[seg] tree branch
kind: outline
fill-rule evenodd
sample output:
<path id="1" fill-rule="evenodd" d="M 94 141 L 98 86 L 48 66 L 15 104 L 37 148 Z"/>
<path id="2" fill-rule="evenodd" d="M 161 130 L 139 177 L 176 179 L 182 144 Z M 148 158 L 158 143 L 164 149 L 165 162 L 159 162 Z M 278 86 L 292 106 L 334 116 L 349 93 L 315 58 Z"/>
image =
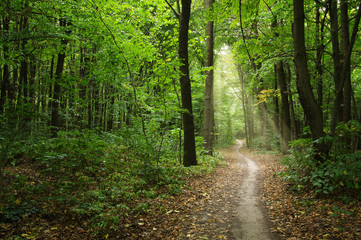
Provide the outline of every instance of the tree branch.
<path id="1" fill-rule="evenodd" d="M 168 1 L 169 0 L 164 0 L 171 9 L 176 17 L 179 19 L 180 15 L 179 17 L 179 13 L 177 13 L 177 12 Z"/>

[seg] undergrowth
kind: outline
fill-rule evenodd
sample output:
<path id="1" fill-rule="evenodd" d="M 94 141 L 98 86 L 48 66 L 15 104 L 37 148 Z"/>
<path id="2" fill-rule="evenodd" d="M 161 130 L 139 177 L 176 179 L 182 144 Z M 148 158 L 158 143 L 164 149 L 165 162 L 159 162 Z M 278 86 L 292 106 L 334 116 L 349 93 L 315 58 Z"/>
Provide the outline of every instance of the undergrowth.
<path id="1" fill-rule="evenodd" d="M 212 157 L 202 154 L 202 139 L 197 140 L 200 150 L 198 158 L 199 165 L 186 168 L 179 162 L 172 146 L 165 141 L 163 145 L 158 148 L 149 148 L 144 141 L 138 140 L 132 142 L 120 134 L 91 131 L 71 131 L 69 132 L 60 132 L 57 138 L 37 140 L 31 143 L 27 142 L 17 153 L 11 153 L 13 165 L 9 165 L 4 168 L 0 189 L 0 225 L 25 222 L 32 218 L 47 218 L 51 216 L 64 215 L 69 222 L 78 219 L 87 219 L 95 235 L 111 230 L 117 230 L 125 217 L 131 214 L 151 213 L 155 208 L 146 201 L 157 198 L 164 199 L 181 194 L 186 185 L 186 181 L 189 177 L 210 173 L 223 161 L 218 157 Z"/>
<path id="2" fill-rule="evenodd" d="M 290 143 L 290 155 L 282 159 L 282 163 L 289 167 L 286 172 L 280 173 L 283 178 L 292 182 L 292 189 L 298 191 L 305 189 L 312 189 L 316 194 L 325 195 L 336 196 L 348 201 L 353 198 L 361 199 L 360 186 L 361 188 L 361 153 L 351 149 L 349 142 L 345 141 L 346 137 L 351 140 L 361 136 L 361 124 L 354 121 L 347 123 L 340 123 L 337 128 L 337 134 L 333 137 L 327 136 L 321 139 L 315 140 L 319 142 L 323 141 L 332 143 L 332 148 L 327 159 L 323 159 L 323 161 L 316 160 L 315 156 L 315 152 L 312 139 L 308 138 L 301 138 Z"/>

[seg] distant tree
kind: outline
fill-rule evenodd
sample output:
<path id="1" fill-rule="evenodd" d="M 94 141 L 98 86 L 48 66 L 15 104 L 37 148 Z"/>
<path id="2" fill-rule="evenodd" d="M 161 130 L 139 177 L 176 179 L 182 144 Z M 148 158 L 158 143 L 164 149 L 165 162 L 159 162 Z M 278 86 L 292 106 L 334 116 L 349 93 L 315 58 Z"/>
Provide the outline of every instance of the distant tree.
<path id="1" fill-rule="evenodd" d="M 282 126 L 281 131 L 281 146 L 283 154 L 287 153 L 289 148 L 288 144 L 291 140 L 291 126 L 290 111 L 288 97 L 289 97 L 285 71 L 284 69 L 284 65 L 282 61 L 277 62 L 277 69 L 278 79 L 281 95 L 281 122 Z"/>
<path id="2" fill-rule="evenodd" d="M 61 81 L 64 68 L 65 61 L 66 55 L 66 49 L 68 42 L 67 38 L 66 40 L 64 37 L 61 41 L 60 45 L 60 49 L 57 56 L 57 62 L 55 74 L 55 81 L 53 91 L 52 107 L 51 116 L 52 137 L 56 137 L 61 125 L 61 122 L 59 113 L 60 109 Z M 65 18 L 61 17 L 59 21 L 59 24 L 61 28 L 66 29 L 66 28 L 69 24 Z M 71 32 L 67 31 L 67 35 Z"/>

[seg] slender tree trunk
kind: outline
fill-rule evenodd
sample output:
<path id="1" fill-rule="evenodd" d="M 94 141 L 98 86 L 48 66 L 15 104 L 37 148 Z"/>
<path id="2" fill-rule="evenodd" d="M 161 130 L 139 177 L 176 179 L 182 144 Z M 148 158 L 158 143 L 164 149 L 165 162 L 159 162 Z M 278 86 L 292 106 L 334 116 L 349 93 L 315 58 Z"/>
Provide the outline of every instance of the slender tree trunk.
<path id="1" fill-rule="evenodd" d="M 259 93 L 264 89 L 262 85 L 263 85 L 263 79 L 258 75 L 257 70 L 261 69 L 262 65 L 262 63 L 257 63 L 256 61 L 256 57 L 251 56 L 251 54 L 246 44 L 246 35 L 245 37 L 242 21 L 242 0 L 239 0 L 239 8 L 240 26 L 243 40 L 244 44 L 246 47 L 247 54 L 251 65 L 256 74 L 256 78 L 259 79 L 260 84 L 258 85 L 262 86 L 255 90 L 255 93 Z M 267 138 L 267 134 L 268 124 L 267 122 L 268 118 L 267 106 L 265 102 L 263 102 L 259 104 L 260 117 L 261 121 L 261 135 L 266 138 Z M 256 18 L 252 25 L 252 29 L 256 31 L 255 32 L 254 34 L 257 38 L 258 34 L 258 32 L 257 21 Z M 253 127 L 253 123 L 252 121 L 252 125 Z"/>
<path id="2" fill-rule="evenodd" d="M 4 109 L 6 101 L 8 90 L 10 86 L 10 75 L 9 66 L 7 63 L 7 61 L 9 57 L 9 48 L 6 43 L 5 43 L 3 47 L 3 55 L 4 61 L 2 81 L 1 87 L 0 106 L 0 113 L 3 113 L 5 109 Z M 10 16 L 4 16 L 3 19 L 3 31 L 6 36 L 9 32 L 10 20 Z"/>
<path id="3" fill-rule="evenodd" d="M 287 74 L 289 89 L 289 96 L 290 112 L 291 126 L 291 130 L 292 134 L 291 135 L 293 139 L 294 140 L 298 138 L 297 136 L 298 134 L 297 130 L 298 128 L 295 116 L 294 106 L 293 101 L 293 95 L 291 89 L 291 73 L 290 66 L 287 62 Z"/>
<path id="4" fill-rule="evenodd" d="M 206 67 L 211 69 L 206 72 L 205 93 L 205 101 L 204 124 L 204 131 L 205 149 L 207 150 L 207 154 L 211 155 L 213 154 L 214 136 L 214 113 L 213 98 L 214 72 L 213 68 L 214 64 L 214 37 L 213 33 L 214 23 L 211 19 L 207 25 L 207 50 L 206 63 Z M 206 8 L 211 10 L 214 0 L 206 0 Z"/>
<path id="5" fill-rule="evenodd" d="M 182 6 L 179 22 L 179 57 L 182 64 L 180 67 L 180 71 L 182 75 L 180 79 L 181 90 L 182 106 L 183 110 L 182 110 L 184 133 L 184 146 L 183 165 L 186 166 L 197 165 L 195 142 L 194 126 L 192 104 L 191 87 L 189 70 L 188 53 L 188 38 L 189 24 L 191 9 L 191 0 L 181 0 Z"/>
<path id="6" fill-rule="evenodd" d="M 114 115 L 114 108 L 115 98 L 116 97 L 112 96 L 110 98 L 110 104 L 108 108 L 109 109 L 108 111 L 107 126 L 107 130 L 109 133 L 112 129 L 113 131 Z"/>
<path id="7" fill-rule="evenodd" d="M 17 96 L 17 90 L 19 74 L 18 68 L 17 66 L 13 66 L 12 73 L 12 80 L 13 84 L 12 85 L 10 88 L 11 88 L 9 95 L 9 100 L 11 100 L 11 107 L 15 107 L 16 100 Z"/>
<path id="8" fill-rule="evenodd" d="M 30 75 L 28 91 L 29 95 L 29 99 L 32 104 L 35 104 L 36 99 L 35 92 L 35 83 L 37 68 L 36 62 L 35 58 L 36 59 L 34 55 L 31 55 L 30 60 Z"/>
<path id="9" fill-rule="evenodd" d="M 23 90 L 22 91 L 20 90 L 23 94 L 25 104 L 26 103 L 28 102 L 28 73 L 28 61 L 24 59 L 24 60 L 21 61 L 20 72 L 20 81 L 21 85 L 18 87 Z"/>
<path id="10" fill-rule="evenodd" d="M 280 117 L 279 112 L 280 114 L 279 107 L 279 103 L 278 94 L 274 94 L 274 102 L 275 106 L 274 117 L 274 122 L 275 128 L 278 134 L 280 131 L 280 122 L 279 124 Z M 277 78 L 277 66 L 275 63 L 274 68 L 274 74 L 275 72 L 274 81 L 274 89 L 277 93 L 278 87 Z"/>
<path id="11" fill-rule="evenodd" d="M 316 102 L 310 82 L 309 74 L 308 70 L 306 53 L 305 42 L 304 7 L 304 0 L 293 0 L 294 14 L 293 43 L 294 41 L 294 59 L 296 67 L 297 79 L 297 86 L 301 103 L 307 118 L 310 124 L 312 135 L 313 140 L 316 140 L 320 138 L 325 136 L 325 132 L 323 130 L 322 111 L 320 106 Z M 326 156 L 328 156 L 329 148 L 325 143 L 314 142 L 314 146 L 316 150 L 316 154 L 315 157 L 320 161 L 324 161 Z"/>
<path id="12" fill-rule="evenodd" d="M 277 63 L 277 70 L 280 89 L 281 95 L 281 106 L 282 110 L 281 115 L 282 128 L 281 135 L 281 142 L 282 150 L 283 154 L 287 154 L 289 149 L 288 143 L 291 141 L 291 125 L 290 114 L 288 96 L 288 90 L 286 81 L 286 77 L 282 61 L 281 61 Z"/>
<path id="13" fill-rule="evenodd" d="M 58 54 L 57 58 L 57 62 L 55 74 L 55 80 L 53 92 L 52 107 L 51 121 L 52 133 L 52 137 L 57 137 L 57 134 L 61 126 L 60 116 L 59 111 L 60 113 L 60 109 L 61 89 L 60 82 L 62 77 L 64 66 L 66 54 L 65 53 L 68 40 L 62 38 L 61 43 L 61 47 L 63 48 Z M 60 26 L 64 28 L 67 24 L 67 23 L 65 19 L 61 18 L 60 21 Z"/>
<path id="14" fill-rule="evenodd" d="M 344 88 L 340 89 L 337 87 L 341 85 L 341 77 L 342 79 L 341 73 L 342 71 L 341 56 L 339 40 L 339 30 L 338 15 L 337 0 L 329 0 L 330 10 L 331 32 L 331 36 L 333 55 L 332 53 L 334 68 L 334 77 L 335 93 L 336 99 L 338 95 L 339 96 L 337 100 L 334 101 L 340 101 L 340 106 L 337 110 L 336 122 L 339 123 L 338 122 L 342 121 L 343 115 L 342 98 L 343 100 L 343 89 Z"/>
<path id="15" fill-rule="evenodd" d="M 245 89 L 244 84 L 243 74 L 242 69 L 240 64 L 238 64 L 238 69 L 237 67 L 239 79 L 241 84 L 241 90 L 242 106 L 244 114 L 245 135 L 246 139 L 246 143 L 247 147 L 250 147 L 250 134 L 249 127 L 250 129 L 248 117 L 249 119 L 248 113 L 246 97 Z"/>
<path id="16" fill-rule="evenodd" d="M 315 61 L 316 66 L 316 70 L 317 74 L 316 78 L 317 82 L 317 100 L 319 105 L 322 106 L 323 104 L 323 77 L 322 61 L 324 49 L 324 45 L 323 42 L 324 38 L 323 33 L 324 25 L 320 18 L 321 17 L 320 10 L 321 7 L 320 4 L 317 4 L 316 15 L 316 43 L 317 47 L 316 54 L 316 63 Z"/>
<path id="17" fill-rule="evenodd" d="M 93 95 L 94 97 L 93 90 L 93 82 L 92 78 L 89 78 L 88 82 L 87 95 L 87 127 L 88 129 L 92 129 L 93 123 L 92 119 L 93 113 Z"/>
<path id="18" fill-rule="evenodd" d="M 51 112 L 51 107 L 53 96 L 53 84 L 50 82 L 53 82 L 54 76 L 54 70 L 55 60 L 55 56 L 52 56 L 52 60 L 51 58 L 49 73 L 50 83 L 48 83 L 48 98 L 44 100 L 44 104 L 46 104 L 46 112 Z M 50 122 L 47 124 L 51 126 L 51 120 L 50 118 Z"/>
<path id="19" fill-rule="evenodd" d="M 22 89 L 22 91 L 24 99 L 24 103 L 28 103 L 29 99 L 28 90 L 29 85 L 28 80 L 28 58 L 29 60 L 28 52 L 26 47 L 27 43 L 27 40 L 23 40 L 21 43 L 22 57 L 22 59 L 20 67 L 20 83 L 21 81 L 20 89 Z M 25 15 L 21 17 L 20 26 L 20 32 L 25 31 L 28 29 L 28 17 L 29 16 Z M 28 6 L 27 0 L 24 7 Z"/>
<path id="20" fill-rule="evenodd" d="M 336 91 L 334 105 L 331 122 L 331 129 L 330 134 L 332 137 L 335 133 L 335 131 L 338 121 L 339 123 L 339 113 L 342 106 L 343 96 L 343 90 L 345 86 L 346 79 L 348 76 L 348 72 L 350 72 L 351 58 L 352 50 L 356 40 L 358 33 L 360 20 L 361 18 L 361 3 L 360 1 L 358 8 L 357 14 L 354 21 L 354 25 L 351 38 L 350 38 L 347 51 L 345 52 L 343 56 L 343 60 L 341 70 L 341 75 L 340 80 L 336 86 L 335 87 Z M 336 4 L 337 7 L 337 3 L 332 2 L 332 8 L 334 9 Z M 335 21 L 332 19 L 331 17 L 331 21 Z M 334 10 L 331 10 L 331 12 L 334 11 Z"/>
<path id="21" fill-rule="evenodd" d="M 84 125 L 85 121 L 84 116 L 86 112 L 86 108 L 89 104 L 86 100 L 87 86 L 89 86 L 88 80 L 89 74 L 89 68 L 90 58 L 86 55 L 88 55 L 86 47 L 80 49 L 80 72 L 79 70 L 80 78 L 80 83 L 78 84 L 79 88 L 79 95 L 80 103 L 77 110 L 78 114 L 77 115 L 77 119 L 76 121 L 80 128 L 84 128 L 86 126 Z"/>
<path id="22" fill-rule="evenodd" d="M 341 44 L 343 56 L 344 60 L 342 61 L 345 62 L 345 57 L 347 57 L 347 52 L 350 44 L 349 39 L 349 28 L 348 7 L 348 1 L 344 0 L 341 0 L 341 6 L 340 4 L 341 14 Z M 351 90 L 352 92 L 351 83 L 351 76 L 349 67 L 348 66 L 345 78 L 345 82 L 343 100 L 343 122 L 347 122 L 351 120 Z"/>
<path id="23" fill-rule="evenodd" d="M 343 62 L 346 62 L 347 52 L 350 44 L 349 39 L 349 28 L 348 5 L 348 1 L 344 0 L 341 0 L 340 8 L 341 10 L 341 46 L 343 57 Z M 350 67 L 347 67 L 346 76 L 344 76 L 345 79 L 343 97 L 343 122 L 348 123 L 351 119 L 351 95 L 352 91 L 351 80 Z M 344 139 L 345 143 L 345 147 L 350 149 L 351 151 L 352 147 L 351 142 L 351 138 L 347 136 L 346 135 Z"/>

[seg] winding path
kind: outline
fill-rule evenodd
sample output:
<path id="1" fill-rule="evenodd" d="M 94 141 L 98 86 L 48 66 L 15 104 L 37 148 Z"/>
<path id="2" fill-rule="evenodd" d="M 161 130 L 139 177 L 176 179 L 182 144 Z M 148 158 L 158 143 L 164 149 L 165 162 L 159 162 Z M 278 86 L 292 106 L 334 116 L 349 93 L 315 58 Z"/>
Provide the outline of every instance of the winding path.
<path id="1" fill-rule="evenodd" d="M 270 234 L 269 227 L 263 212 L 262 211 L 261 203 L 259 191 L 259 182 L 260 172 L 259 168 L 256 163 L 239 152 L 239 151 L 243 144 L 241 141 L 237 140 L 238 142 L 238 146 L 236 150 L 239 157 L 242 162 L 245 174 L 244 179 L 241 185 L 240 190 L 240 197 L 241 197 L 239 205 L 237 208 L 237 216 L 232 224 L 231 233 L 234 239 L 251 240 L 269 240 L 276 239 Z"/>

